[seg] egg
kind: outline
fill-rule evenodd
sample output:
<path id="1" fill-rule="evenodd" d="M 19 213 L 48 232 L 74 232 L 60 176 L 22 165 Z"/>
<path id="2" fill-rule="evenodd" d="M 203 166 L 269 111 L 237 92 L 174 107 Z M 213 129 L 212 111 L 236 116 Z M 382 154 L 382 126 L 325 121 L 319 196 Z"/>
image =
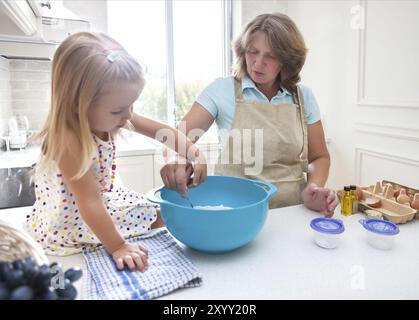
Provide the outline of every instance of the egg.
<path id="1" fill-rule="evenodd" d="M 373 208 L 380 208 L 382 204 L 380 199 L 373 197 L 368 197 L 367 199 L 366 197 L 365 203 L 369 206 Z"/>
<path id="2" fill-rule="evenodd" d="M 419 193 L 416 193 L 414 196 L 413 201 L 411 203 L 411 207 L 417 210 L 419 210 Z"/>
<path id="3" fill-rule="evenodd" d="M 363 193 L 361 188 L 357 186 L 356 189 L 356 195 L 358 200 L 362 200 L 363 198 Z"/>
<path id="4" fill-rule="evenodd" d="M 410 205 L 411 200 L 409 196 L 406 193 L 406 191 L 403 187 L 400 191 L 399 195 L 396 200 L 398 203 L 402 204 L 406 204 Z"/>

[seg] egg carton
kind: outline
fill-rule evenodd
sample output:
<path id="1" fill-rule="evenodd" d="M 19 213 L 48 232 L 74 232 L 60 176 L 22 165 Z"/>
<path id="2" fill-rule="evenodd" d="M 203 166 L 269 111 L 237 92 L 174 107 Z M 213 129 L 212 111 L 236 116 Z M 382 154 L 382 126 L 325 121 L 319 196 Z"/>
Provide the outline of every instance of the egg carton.
<path id="1" fill-rule="evenodd" d="M 359 200 L 359 211 L 364 212 L 368 209 L 377 211 L 381 213 L 385 219 L 397 224 L 409 222 L 415 218 L 419 220 L 419 211 L 415 208 L 411 207 L 414 201 L 419 201 L 419 191 L 415 189 L 406 187 L 396 183 L 386 180 L 378 182 L 374 185 L 362 189 L 362 199 Z M 405 192 L 400 190 L 405 189 Z"/>
<path id="2" fill-rule="evenodd" d="M 415 201 L 415 195 L 418 199 L 419 197 L 419 190 L 396 183 L 388 180 L 382 180 L 381 183 L 381 185 L 385 187 L 386 185 L 390 184 L 395 192 L 402 190 L 400 189 L 405 189 L 407 196 L 409 196 L 410 200 L 410 206 L 411 206 L 413 201 Z M 418 211 L 419 213 L 419 208 L 416 208 Z"/>

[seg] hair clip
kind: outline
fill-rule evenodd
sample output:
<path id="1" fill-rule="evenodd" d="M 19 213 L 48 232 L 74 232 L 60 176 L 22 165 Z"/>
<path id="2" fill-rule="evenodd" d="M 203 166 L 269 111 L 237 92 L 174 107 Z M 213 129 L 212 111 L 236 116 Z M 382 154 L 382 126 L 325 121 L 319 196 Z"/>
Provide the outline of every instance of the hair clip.
<path id="1" fill-rule="evenodd" d="M 106 57 L 106 59 L 112 63 L 120 56 L 120 52 L 118 51 L 111 51 Z"/>

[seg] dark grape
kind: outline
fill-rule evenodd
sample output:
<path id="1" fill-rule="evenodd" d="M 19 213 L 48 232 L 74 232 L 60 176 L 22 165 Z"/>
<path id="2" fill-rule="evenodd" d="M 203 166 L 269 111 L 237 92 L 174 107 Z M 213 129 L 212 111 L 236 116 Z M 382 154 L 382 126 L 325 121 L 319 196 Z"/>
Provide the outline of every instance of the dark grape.
<path id="1" fill-rule="evenodd" d="M 22 270 L 26 277 L 30 276 L 33 272 L 32 272 L 35 267 L 35 259 L 32 257 L 28 257 L 24 259 L 19 259 L 12 262 L 12 265 L 14 269 L 18 270 Z"/>
<path id="2" fill-rule="evenodd" d="M 73 300 L 75 299 L 77 295 L 77 291 L 76 289 L 68 279 L 65 279 L 65 285 L 64 289 L 56 289 L 56 291 L 60 299 L 65 300 Z"/>
<path id="3" fill-rule="evenodd" d="M 56 292 L 52 287 L 48 287 L 44 292 L 41 292 L 37 295 L 37 299 L 42 300 L 57 300 L 58 298 L 58 296 Z"/>
<path id="4" fill-rule="evenodd" d="M 42 270 L 49 271 L 49 266 L 45 264 L 44 264 L 40 266 L 39 267 L 40 272 Z"/>
<path id="5" fill-rule="evenodd" d="M 30 270 L 31 270 L 36 267 L 37 269 L 35 258 L 33 257 L 28 257 L 24 259 L 23 258 L 24 266 L 24 270 L 25 274 Z"/>
<path id="6" fill-rule="evenodd" d="M 7 276 L 5 280 L 6 280 L 6 283 L 10 289 L 13 289 L 24 284 L 25 283 L 25 279 L 24 274 L 22 270 L 18 270 L 12 269 Z"/>
<path id="7" fill-rule="evenodd" d="M 31 280 L 31 286 L 39 290 L 46 288 L 50 286 L 51 280 L 52 275 L 50 274 L 48 266 L 44 265 L 42 265 L 36 274 L 34 274 Z"/>
<path id="8" fill-rule="evenodd" d="M 0 283 L 0 300 L 4 300 L 8 299 L 10 294 L 9 290 L 6 285 L 5 283 Z"/>
<path id="9" fill-rule="evenodd" d="M 9 272 L 10 274 L 11 267 L 9 263 L 1 261 L 0 264 L 0 281 L 5 281 L 8 276 Z"/>
<path id="10" fill-rule="evenodd" d="M 34 294 L 32 288 L 28 286 L 19 286 L 12 291 L 10 295 L 10 300 L 30 300 L 33 298 Z"/>
<path id="11" fill-rule="evenodd" d="M 33 267 L 28 267 L 25 272 L 25 276 L 28 283 L 31 283 L 38 272 L 39 270 L 37 266 L 31 266 Z"/>
<path id="12" fill-rule="evenodd" d="M 29 266 L 34 266 L 36 265 L 36 261 L 34 257 L 32 256 L 30 256 L 24 259 L 25 263 Z"/>
<path id="13" fill-rule="evenodd" d="M 74 282 L 78 280 L 82 277 L 82 272 L 81 268 L 77 267 L 74 267 L 67 270 L 64 275 L 66 279 L 70 280 L 70 282 Z"/>
<path id="14" fill-rule="evenodd" d="M 13 268 L 15 269 L 24 271 L 25 267 L 25 263 L 23 259 L 19 259 L 12 262 L 12 264 Z"/>
<path id="15" fill-rule="evenodd" d="M 78 267 L 74 267 L 69 269 L 64 272 L 62 265 L 57 262 L 52 263 L 49 265 L 44 265 L 38 266 L 34 257 L 28 257 L 23 259 L 18 259 L 10 263 L 8 262 L 0 261 L 0 300 L 27 300 L 31 299 L 46 300 L 74 300 L 77 295 L 77 291 L 72 283 L 78 280 L 82 277 L 82 270 Z M 64 289 L 55 288 L 60 281 L 64 281 Z M 57 283 L 53 283 L 56 279 Z"/>

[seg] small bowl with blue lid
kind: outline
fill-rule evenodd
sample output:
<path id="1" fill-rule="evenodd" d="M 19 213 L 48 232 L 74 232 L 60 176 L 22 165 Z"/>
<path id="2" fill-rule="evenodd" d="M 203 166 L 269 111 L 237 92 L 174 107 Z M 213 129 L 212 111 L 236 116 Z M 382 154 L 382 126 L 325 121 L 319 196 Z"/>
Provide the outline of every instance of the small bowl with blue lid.
<path id="1" fill-rule="evenodd" d="M 316 218 L 311 221 L 310 225 L 313 232 L 314 242 L 319 246 L 326 249 L 332 249 L 337 247 L 339 243 L 342 234 L 345 230 L 344 225 L 342 221 L 338 219 L 329 218 L 325 218 L 321 217 L 322 218 Z"/>
<path id="2" fill-rule="evenodd" d="M 383 250 L 388 250 L 392 248 L 396 237 L 400 231 L 397 225 L 389 221 L 380 219 L 360 219 L 359 222 L 364 228 L 366 232 L 366 237 L 367 241 L 372 247 Z"/>

